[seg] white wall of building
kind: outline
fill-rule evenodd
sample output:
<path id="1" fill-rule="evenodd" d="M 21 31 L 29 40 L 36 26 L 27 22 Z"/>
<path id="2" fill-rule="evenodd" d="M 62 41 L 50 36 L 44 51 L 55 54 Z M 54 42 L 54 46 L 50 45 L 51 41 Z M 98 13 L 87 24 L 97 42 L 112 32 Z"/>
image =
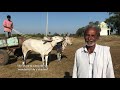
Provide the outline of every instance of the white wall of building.
<path id="1" fill-rule="evenodd" d="M 105 36 L 110 35 L 110 30 L 105 28 L 101 28 L 100 36 L 101 34 L 101 36 Z M 109 31 L 108 32 L 108 30 L 109 30 Z"/>
<path id="2" fill-rule="evenodd" d="M 111 35 L 110 34 L 110 28 L 108 28 L 106 23 L 105 22 L 101 22 L 99 25 L 101 29 L 100 35 L 103 36 Z"/>

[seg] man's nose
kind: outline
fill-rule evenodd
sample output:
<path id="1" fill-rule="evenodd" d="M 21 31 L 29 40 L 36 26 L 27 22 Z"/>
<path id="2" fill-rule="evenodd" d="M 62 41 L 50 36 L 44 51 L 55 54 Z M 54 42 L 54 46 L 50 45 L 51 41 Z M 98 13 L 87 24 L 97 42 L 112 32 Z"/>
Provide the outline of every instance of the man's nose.
<path id="1" fill-rule="evenodd" d="M 91 40 L 92 38 L 92 36 L 89 36 L 88 39 Z"/>

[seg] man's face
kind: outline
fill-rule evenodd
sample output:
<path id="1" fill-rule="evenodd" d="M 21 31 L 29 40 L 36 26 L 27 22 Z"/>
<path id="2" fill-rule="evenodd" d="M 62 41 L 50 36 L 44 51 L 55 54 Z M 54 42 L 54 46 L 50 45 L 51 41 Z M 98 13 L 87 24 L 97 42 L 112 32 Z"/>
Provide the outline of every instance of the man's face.
<path id="1" fill-rule="evenodd" d="M 12 19 L 10 18 L 6 18 L 10 21 Z"/>
<path id="2" fill-rule="evenodd" d="M 7 18 L 10 22 L 11 19 L 11 16 L 7 16 Z"/>
<path id="3" fill-rule="evenodd" d="M 97 31 L 93 29 L 90 29 L 86 31 L 85 34 L 84 38 L 87 46 L 91 46 L 95 45 L 96 42 L 98 38 L 97 33 Z"/>

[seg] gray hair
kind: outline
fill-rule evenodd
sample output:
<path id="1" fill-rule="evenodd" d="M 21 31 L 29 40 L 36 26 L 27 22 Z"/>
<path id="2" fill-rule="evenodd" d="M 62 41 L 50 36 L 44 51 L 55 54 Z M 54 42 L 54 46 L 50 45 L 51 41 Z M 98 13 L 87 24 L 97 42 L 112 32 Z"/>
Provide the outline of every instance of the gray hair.
<path id="1" fill-rule="evenodd" d="M 95 25 L 89 25 L 85 28 L 84 33 L 84 37 L 85 35 L 87 30 L 92 29 L 96 30 L 98 38 L 100 35 L 101 28 Z"/>

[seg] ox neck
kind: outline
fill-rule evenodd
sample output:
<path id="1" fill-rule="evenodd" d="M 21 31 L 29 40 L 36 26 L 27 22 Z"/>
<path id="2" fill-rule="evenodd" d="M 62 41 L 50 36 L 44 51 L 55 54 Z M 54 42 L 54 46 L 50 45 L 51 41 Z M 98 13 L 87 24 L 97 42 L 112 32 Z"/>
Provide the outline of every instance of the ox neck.
<path id="1" fill-rule="evenodd" d="M 67 42 L 65 41 L 63 41 L 62 46 L 63 51 L 67 45 Z"/>
<path id="2" fill-rule="evenodd" d="M 53 48 L 57 43 L 54 41 L 53 41 L 50 43 Z"/>
<path id="3" fill-rule="evenodd" d="M 65 46 L 67 46 L 67 43 L 65 39 L 62 44 Z"/>

